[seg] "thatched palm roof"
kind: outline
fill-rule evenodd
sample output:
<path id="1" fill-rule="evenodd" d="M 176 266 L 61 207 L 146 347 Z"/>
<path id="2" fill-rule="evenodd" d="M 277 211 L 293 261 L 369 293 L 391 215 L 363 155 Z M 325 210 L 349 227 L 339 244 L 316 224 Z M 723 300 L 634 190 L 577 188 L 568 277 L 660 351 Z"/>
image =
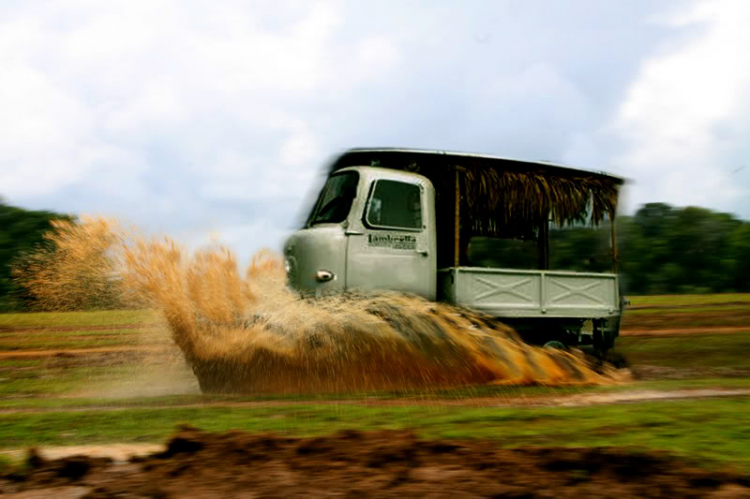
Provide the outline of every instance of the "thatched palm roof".
<path id="1" fill-rule="evenodd" d="M 551 215 L 560 226 L 588 220 L 595 224 L 600 223 L 606 215 L 612 220 L 616 212 L 619 187 L 624 183 L 622 179 L 603 173 L 597 173 L 544 163 L 513 160 L 481 155 L 405 149 L 353 149 L 340 156 L 331 167 L 331 172 L 349 166 L 377 166 L 416 172 L 428 177 L 436 187 L 439 204 L 445 209 L 455 197 L 457 174 L 461 196 L 461 210 L 462 226 L 478 235 L 493 235 L 540 225 Z"/>

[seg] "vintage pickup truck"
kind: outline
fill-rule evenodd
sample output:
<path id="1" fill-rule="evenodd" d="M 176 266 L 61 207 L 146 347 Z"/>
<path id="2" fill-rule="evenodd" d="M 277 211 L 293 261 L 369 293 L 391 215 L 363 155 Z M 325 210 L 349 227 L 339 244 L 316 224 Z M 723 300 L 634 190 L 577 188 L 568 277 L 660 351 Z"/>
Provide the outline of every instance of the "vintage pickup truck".
<path id="1" fill-rule="evenodd" d="M 555 347 L 577 347 L 586 345 L 600 355 L 612 347 L 618 332 L 623 303 L 616 274 L 617 256 L 613 223 L 622 179 L 613 176 L 539 162 L 521 161 L 482 155 L 406 149 L 352 149 L 337 158 L 303 228 L 289 237 L 284 252 L 289 284 L 304 293 L 324 294 L 354 290 L 386 290 L 407 292 L 477 310 L 515 327 L 527 342 Z M 604 225 L 611 227 L 612 272 L 583 272 L 549 269 L 549 227 Z M 511 240 L 524 242 L 519 250 L 533 257 L 533 268 L 506 268 L 502 265 L 480 266 L 471 257 L 474 244 Z"/>

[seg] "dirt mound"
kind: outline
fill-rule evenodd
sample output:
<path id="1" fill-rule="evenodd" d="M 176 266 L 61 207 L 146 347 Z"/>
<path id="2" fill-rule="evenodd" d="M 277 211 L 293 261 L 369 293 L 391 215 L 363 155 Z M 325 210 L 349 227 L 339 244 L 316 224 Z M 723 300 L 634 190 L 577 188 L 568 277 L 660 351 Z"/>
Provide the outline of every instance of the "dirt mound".
<path id="1" fill-rule="evenodd" d="M 554 448 L 498 449 L 497 443 L 478 441 L 421 440 L 408 431 L 346 432 L 319 438 L 293 438 L 266 434 L 254 435 L 238 432 L 215 434 L 184 427 L 169 443 L 165 451 L 118 466 L 105 459 L 76 456 L 49 462 L 32 453 L 26 472 L 7 475 L 0 482 L 0 494 L 30 494 L 52 492 L 61 497 L 266 497 L 363 495 L 378 497 L 456 497 L 587 497 L 750 497 L 750 478 L 734 474 L 701 471 L 665 454 L 635 452 L 614 448 L 594 448 L 578 449 Z"/>

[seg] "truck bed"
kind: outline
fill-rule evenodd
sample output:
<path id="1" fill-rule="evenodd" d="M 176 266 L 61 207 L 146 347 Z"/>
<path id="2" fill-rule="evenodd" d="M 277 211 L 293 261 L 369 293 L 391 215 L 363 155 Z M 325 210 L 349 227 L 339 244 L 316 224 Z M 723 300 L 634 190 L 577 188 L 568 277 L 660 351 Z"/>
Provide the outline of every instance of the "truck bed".
<path id="1" fill-rule="evenodd" d="M 619 294 L 617 274 L 583 273 L 566 271 L 538 270 L 524 270 L 466 267 L 450 267 L 438 271 L 438 292 L 441 299 L 450 303 L 471 308 L 496 317 L 533 318 L 580 318 L 591 319 L 611 317 L 619 314 Z"/>

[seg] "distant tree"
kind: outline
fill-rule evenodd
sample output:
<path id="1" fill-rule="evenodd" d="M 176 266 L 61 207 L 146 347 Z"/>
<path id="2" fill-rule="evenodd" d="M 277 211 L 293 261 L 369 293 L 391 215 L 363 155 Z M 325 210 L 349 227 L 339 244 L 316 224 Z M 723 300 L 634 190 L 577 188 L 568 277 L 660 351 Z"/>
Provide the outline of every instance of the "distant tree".
<path id="1" fill-rule="evenodd" d="M 16 310 L 23 307 L 28 297 L 24 297 L 24 291 L 12 281 L 11 268 L 20 256 L 44 245 L 43 233 L 51 229 L 50 221 L 61 219 L 72 220 L 73 217 L 48 211 L 42 211 L 28 210 L 7 205 L 0 200 L 0 311 Z"/>
<path id="2" fill-rule="evenodd" d="M 728 248 L 727 256 L 723 260 L 723 265 L 726 275 L 731 276 L 733 290 L 740 292 L 745 291 L 750 292 L 750 223 L 742 223 L 734 228 L 728 238 L 727 244 Z"/>
<path id="3" fill-rule="evenodd" d="M 750 223 L 738 219 L 732 215 L 697 207 L 678 208 L 662 203 L 651 203 L 645 205 L 632 216 L 619 216 L 616 221 L 620 277 L 625 293 L 633 294 L 728 292 L 750 292 Z M 610 267 L 609 227 L 606 223 L 595 230 L 577 227 L 550 231 L 550 268 L 583 271 L 607 271 Z"/>
<path id="4" fill-rule="evenodd" d="M 631 293 L 672 293 L 750 291 L 750 267 L 747 262 L 750 257 L 750 223 L 738 219 L 731 215 L 697 207 L 674 208 L 661 202 L 644 205 L 633 217 L 621 217 L 618 223 L 619 243 L 622 264 L 621 271 Z"/>

